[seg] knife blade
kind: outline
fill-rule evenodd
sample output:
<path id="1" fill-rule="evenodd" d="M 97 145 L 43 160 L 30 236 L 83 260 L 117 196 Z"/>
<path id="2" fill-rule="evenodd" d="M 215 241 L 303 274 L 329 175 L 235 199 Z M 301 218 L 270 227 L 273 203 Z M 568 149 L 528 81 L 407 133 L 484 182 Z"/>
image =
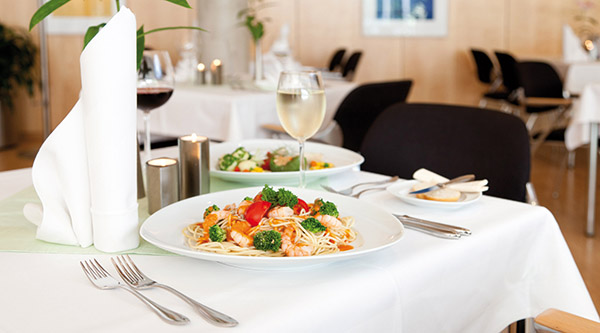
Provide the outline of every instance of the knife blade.
<path id="1" fill-rule="evenodd" d="M 468 174 L 466 175 L 460 176 L 452 179 L 446 182 L 439 183 L 426 188 L 409 192 L 408 194 L 418 194 L 425 193 L 439 189 L 444 187 L 449 184 L 470 181 L 475 179 L 475 176 L 472 174 Z"/>

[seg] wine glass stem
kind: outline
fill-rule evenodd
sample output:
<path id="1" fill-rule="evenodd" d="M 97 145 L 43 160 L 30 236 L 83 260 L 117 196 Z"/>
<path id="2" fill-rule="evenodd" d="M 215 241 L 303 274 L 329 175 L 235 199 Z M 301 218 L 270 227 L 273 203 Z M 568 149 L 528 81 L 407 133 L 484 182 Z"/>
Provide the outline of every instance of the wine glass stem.
<path id="1" fill-rule="evenodd" d="M 151 149 L 150 128 L 150 112 L 145 111 L 143 112 L 144 128 L 145 133 L 144 150 L 144 160 L 147 161 L 151 159 Z"/>
<path id="2" fill-rule="evenodd" d="M 301 140 L 298 140 L 299 144 L 299 150 L 300 172 L 299 187 L 301 188 L 305 188 L 306 186 L 306 179 L 305 175 L 306 167 L 307 167 L 305 161 L 306 163 L 304 156 L 304 146 L 305 142 L 303 139 L 299 139 Z"/>

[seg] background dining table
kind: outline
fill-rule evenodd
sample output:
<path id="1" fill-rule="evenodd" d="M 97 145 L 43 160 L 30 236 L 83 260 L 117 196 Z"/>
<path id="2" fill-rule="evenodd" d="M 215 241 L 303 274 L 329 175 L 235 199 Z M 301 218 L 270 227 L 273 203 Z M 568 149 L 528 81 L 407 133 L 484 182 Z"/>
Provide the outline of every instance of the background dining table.
<path id="1" fill-rule="evenodd" d="M 267 138 L 271 136 L 270 132 L 260 127 L 265 124 L 279 124 L 276 108 L 275 93 L 276 84 L 271 87 L 260 88 L 242 82 L 236 84 L 214 85 L 202 85 L 178 84 L 175 88 L 172 96 L 166 104 L 152 111 L 151 122 L 151 131 L 155 134 L 166 136 L 179 136 L 194 133 L 214 139 L 224 141 L 235 141 L 244 139 Z M 349 92 L 356 87 L 356 83 L 343 80 L 331 80 L 324 80 L 325 92 L 327 101 L 325 118 L 323 122 L 322 129 L 326 128 L 332 120 L 339 105 Z M 137 128 L 142 128 L 141 117 Z"/>
<path id="2" fill-rule="evenodd" d="M 31 169 L 0 172 L 0 265 L 4 268 L 0 280 L 3 286 L 0 301 L 0 332 L 28 332 L 46 330 L 65 332 L 129 332 L 134 331 L 167 332 L 229 331 L 234 332 L 378 332 L 498 332 L 511 323 L 522 318 L 533 317 L 548 308 L 556 308 L 598 321 L 598 314 L 555 219 L 546 208 L 487 196 L 456 210 L 434 209 L 407 204 L 386 191 L 369 192 L 360 198 L 391 213 L 406 214 L 470 228 L 473 235 L 456 240 L 443 239 L 408 229 L 395 246 L 347 260 L 335 260 L 316 266 L 269 270 L 243 268 L 171 254 L 142 241 L 141 247 L 128 252 L 142 271 L 157 281 L 168 284 L 201 302 L 237 319 L 240 324 L 234 328 L 219 328 L 206 322 L 181 300 L 163 290 L 148 290 L 142 292 L 157 302 L 189 317 L 191 321 L 187 326 L 172 326 L 162 321 L 139 301 L 124 291 L 104 291 L 94 288 L 82 272 L 78 261 L 95 258 L 116 276 L 109 259 L 115 254 L 101 253 L 92 247 L 84 248 L 46 243 L 35 239 L 35 228 L 22 214 L 23 204 L 38 200 L 31 184 Z M 340 188 L 359 182 L 384 179 L 388 177 L 355 169 L 310 182 L 308 188 L 319 189 L 321 183 Z M 246 186 L 211 178 L 211 192 Z M 140 223 L 148 216 L 145 199 L 140 199 Z M 156 154 L 175 156 L 176 149 L 166 148 Z"/>

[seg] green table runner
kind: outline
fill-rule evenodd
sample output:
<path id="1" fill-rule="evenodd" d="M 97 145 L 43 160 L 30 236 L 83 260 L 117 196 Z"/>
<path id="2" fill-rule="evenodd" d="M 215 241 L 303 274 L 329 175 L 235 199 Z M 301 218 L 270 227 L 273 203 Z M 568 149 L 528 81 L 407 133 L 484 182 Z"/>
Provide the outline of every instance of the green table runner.
<path id="1" fill-rule="evenodd" d="M 33 187 L 31 186 L 6 199 L 0 201 L 0 251 L 15 252 L 48 253 L 93 254 L 103 253 L 92 246 L 84 248 L 78 246 L 64 245 L 42 241 L 35 238 L 37 227 L 26 219 L 23 213 L 23 206 L 27 203 L 41 203 Z M 121 252 L 129 254 L 160 255 L 174 255 L 171 253 L 160 249 L 140 238 L 140 245 L 138 248 Z M 223 181 L 219 179 L 211 177 L 211 192 L 216 192 L 220 191 L 240 188 L 246 186 L 245 184 L 229 182 Z M 138 200 L 139 208 L 139 218 L 140 226 L 149 216 L 147 209 L 147 201 L 144 197 L 143 199 Z M 309 183 L 307 187 L 316 189 L 319 188 L 319 184 L 326 183 L 326 178 L 312 183 Z"/>

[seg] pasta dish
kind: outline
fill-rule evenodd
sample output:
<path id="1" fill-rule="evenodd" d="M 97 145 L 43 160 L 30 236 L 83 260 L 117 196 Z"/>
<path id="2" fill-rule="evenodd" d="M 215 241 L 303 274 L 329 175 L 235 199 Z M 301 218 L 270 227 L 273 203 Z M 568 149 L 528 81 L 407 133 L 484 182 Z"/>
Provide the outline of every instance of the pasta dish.
<path id="1" fill-rule="evenodd" d="M 230 204 L 221 209 L 215 205 L 205 208 L 204 221 L 188 225 L 183 231 L 188 246 L 192 249 L 214 253 L 247 256 L 309 256 L 329 254 L 352 249 L 352 243 L 358 235 L 352 228 L 354 217 L 340 217 L 335 204 L 318 198 L 309 204 L 289 191 L 281 188 L 277 191 L 266 185 L 254 198 L 246 197 L 238 204 Z"/>

